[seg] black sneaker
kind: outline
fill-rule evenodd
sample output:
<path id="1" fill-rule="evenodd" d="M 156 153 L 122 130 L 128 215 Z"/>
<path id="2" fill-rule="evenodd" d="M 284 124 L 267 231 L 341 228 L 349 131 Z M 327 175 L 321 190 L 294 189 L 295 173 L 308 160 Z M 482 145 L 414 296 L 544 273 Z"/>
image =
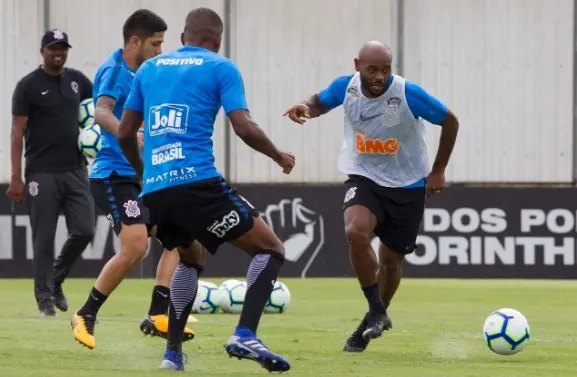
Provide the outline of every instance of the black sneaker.
<path id="1" fill-rule="evenodd" d="M 390 330 L 392 327 L 392 322 L 386 312 L 382 313 L 376 312 L 368 312 L 365 317 L 366 324 L 366 328 L 362 334 L 363 338 L 368 340 L 373 339 L 380 337 L 385 330 Z"/>
<path id="2" fill-rule="evenodd" d="M 359 325 L 350 336 L 346 341 L 342 351 L 347 352 L 363 352 L 367 347 L 370 341 L 370 339 L 363 338 L 363 334 L 366 329 L 367 323 L 364 317 Z"/>
<path id="3" fill-rule="evenodd" d="M 66 296 L 64 295 L 61 284 L 56 284 L 54 288 L 53 298 L 55 307 L 63 312 L 66 312 L 69 308 Z"/>

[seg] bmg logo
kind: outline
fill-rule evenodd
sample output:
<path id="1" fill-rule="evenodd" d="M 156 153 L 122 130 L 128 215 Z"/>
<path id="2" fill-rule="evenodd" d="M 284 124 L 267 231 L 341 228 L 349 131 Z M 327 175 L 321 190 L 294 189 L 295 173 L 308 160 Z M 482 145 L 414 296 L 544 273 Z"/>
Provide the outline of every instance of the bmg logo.
<path id="1" fill-rule="evenodd" d="M 182 134 L 186 132 L 187 128 L 189 109 L 187 105 L 177 104 L 163 104 L 149 108 L 149 136 L 155 136 L 167 133 L 175 133 Z"/>

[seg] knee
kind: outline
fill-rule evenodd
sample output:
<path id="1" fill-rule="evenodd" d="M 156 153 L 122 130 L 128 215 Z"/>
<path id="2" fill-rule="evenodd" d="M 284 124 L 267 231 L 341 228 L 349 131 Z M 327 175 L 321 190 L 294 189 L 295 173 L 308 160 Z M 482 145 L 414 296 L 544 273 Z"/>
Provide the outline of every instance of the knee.
<path id="1" fill-rule="evenodd" d="M 369 227 L 359 222 L 352 222 L 345 225 L 345 233 L 347 240 L 349 244 L 363 245 L 370 244 L 372 231 Z"/>
<path id="2" fill-rule="evenodd" d="M 179 257 L 181 262 L 188 265 L 195 266 L 201 268 L 204 266 L 207 253 L 207 251 L 205 247 L 196 240 L 187 248 L 182 247 L 178 247 L 178 251 Z"/>
<path id="3" fill-rule="evenodd" d="M 402 265 L 404 258 L 402 255 L 392 255 L 388 254 L 388 255 L 381 259 L 381 263 L 382 267 L 383 268 L 389 273 L 394 273 L 402 269 Z"/>
<path id="4" fill-rule="evenodd" d="M 149 246 L 149 242 L 147 234 L 143 233 L 144 234 L 130 234 L 129 236 L 121 238 L 122 244 L 120 256 L 128 260 L 131 264 L 135 264 L 139 261 L 144 258 L 148 250 Z"/>
<path id="5" fill-rule="evenodd" d="M 285 247 L 282 241 L 275 234 L 271 232 L 271 236 L 260 242 L 257 248 L 259 250 L 266 250 L 270 254 L 276 256 L 284 261 L 285 255 Z"/>
<path id="6" fill-rule="evenodd" d="M 283 243 L 277 237 L 277 241 L 275 247 L 271 249 L 271 252 L 279 258 L 283 260 L 285 259 L 285 247 Z"/>
<path id="7" fill-rule="evenodd" d="M 74 239 L 79 243 L 81 243 L 87 245 L 93 240 L 94 234 L 92 231 L 86 231 L 79 233 L 75 234 L 71 234 L 70 238 Z"/>

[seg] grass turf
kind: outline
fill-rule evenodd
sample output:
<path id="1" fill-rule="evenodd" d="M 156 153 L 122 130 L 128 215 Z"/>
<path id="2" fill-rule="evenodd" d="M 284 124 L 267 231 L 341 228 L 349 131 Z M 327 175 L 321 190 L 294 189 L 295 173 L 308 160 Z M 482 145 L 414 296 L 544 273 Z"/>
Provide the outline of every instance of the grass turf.
<path id="1" fill-rule="evenodd" d="M 264 314 L 258 336 L 274 351 L 287 357 L 293 364 L 289 376 L 370 376 L 376 373 L 391 376 L 417 377 L 434 376 L 509 376 L 574 376 L 577 369 L 577 281 L 463 280 L 404 279 L 390 311 L 394 329 L 373 342 L 363 354 L 346 354 L 341 351 L 344 340 L 356 326 L 366 308 L 365 301 L 355 279 L 279 279 L 289 286 L 293 301 L 285 314 Z M 52 319 L 39 317 L 33 297 L 31 280 L 0 280 L 0 376 L 38 376 L 141 377 L 169 375 L 158 370 L 165 344 L 163 339 L 144 337 L 139 330 L 139 323 L 148 309 L 152 285 L 149 280 L 126 280 L 101 309 L 96 328 L 96 349 L 91 351 L 82 347 L 73 340 L 69 322 L 71 315 L 85 299 L 94 280 L 69 279 L 64 286 L 70 305 L 70 311 Z M 223 347 L 238 319 L 237 315 L 220 313 L 199 315 L 199 323 L 189 325 L 197 332 L 197 338 L 183 346 L 189 362 L 184 373 L 205 376 L 239 376 L 268 375 L 257 363 L 228 358 Z M 524 351 L 517 355 L 506 357 L 492 354 L 483 341 L 481 330 L 484 319 L 492 311 L 502 307 L 512 307 L 525 314 L 531 325 L 531 339 Z M 205 279 L 218 284 L 226 279 Z"/>

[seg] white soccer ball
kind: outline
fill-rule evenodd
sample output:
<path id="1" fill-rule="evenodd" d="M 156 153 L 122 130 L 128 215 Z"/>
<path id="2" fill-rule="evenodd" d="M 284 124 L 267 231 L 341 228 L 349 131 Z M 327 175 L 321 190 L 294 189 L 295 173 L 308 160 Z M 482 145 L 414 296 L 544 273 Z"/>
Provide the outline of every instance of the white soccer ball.
<path id="1" fill-rule="evenodd" d="M 197 295 L 192 308 L 192 312 L 201 314 L 204 313 L 215 313 L 219 310 L 219 306 L 220 294 L 218 286 L 210 282 L 199 280 L 198 283 L 198 288 Z"/>
<path id="2" fill-rule="evenodd" d="M 93 124 L 83 129 L 80 130 L 78 141 L 78 145 L 79 149 L 86 157 L 94 159 L 101 148 L 102 144 L 102 136 L 100 128 L 97 124 Z"/>
<path id="3" fill-rule="evenodd" d="M 242 281 L 237 281 L 236 283 L 232 282 L 228 282 L 226 285 L 222 284 L 222 289 L 220 289 L 220 300 L 219 305 L 225 313 L 232 313 L 237 314 L 241 312 L 243 307 L 247 288 L 246 282 Z"/>
<path id="4" fill-rule="evenodd" d="M 500 355 L 512 355 L 517 353 L 524 349 L 530 337 L 530 329 L 529 324 L 525 316 L 515 309 L 507 308 L 502 308 L 490 314 L 487 318 L 483 326 L 483 334 L 487 345 L 491 351 Z"/>
<path id="5" fill-rule="evenodd" d="M 219 285 L 219 290 L 223 290 L 227 287 L 229 286 L 236 285 L 242 282 L 241 280 L 234 279 L 230 279 L 223 282 Z"/>
<path id="6" fill-rule="evenodd" d="M 83 129 L 93 124 L 94 122 L 94 117 L 95 107 L 94 102 L 92 98 L 88 98 L 80 102 L 79 115 L 79 128 Z"/>
<path id="7" fill-rule="evenodd" d="M 272 292 L 268 300 L 264 309 L 264 313 L 281 313 L 285 312 L 290 303 L 291 299 L 291 295 L 289 290 L 287 286 L 283 283 L 277 280 L 275 284 Z"/>

